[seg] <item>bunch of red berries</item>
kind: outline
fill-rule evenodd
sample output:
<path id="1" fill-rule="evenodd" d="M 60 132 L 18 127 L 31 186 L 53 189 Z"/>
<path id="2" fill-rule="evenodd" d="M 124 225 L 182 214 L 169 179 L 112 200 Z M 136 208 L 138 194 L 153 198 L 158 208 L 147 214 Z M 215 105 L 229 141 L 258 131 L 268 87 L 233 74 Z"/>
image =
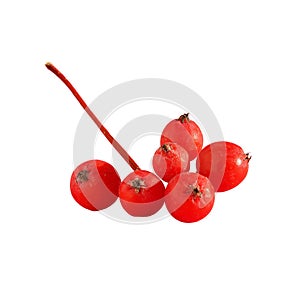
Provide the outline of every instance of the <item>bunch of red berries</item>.
<path id="1" fill-rule="evenodd" d="M 162 133 L 160 141 L 161 145 L 154 154 L 153 161 L 153 167 L 157 175 L 167 182 L 164 201 L 167 208 L 171 215 L 176 219 L 183 222 L 196 222 L 208 215 L 214 205 L 215 193 L 229 190 L 240 184 L 247 175 L 250 156 L 243 151 L 238 145 L 228 142 L 221 141 L 210 144 L 203 148 L 203 136 L 199 127 L 194 121 L 190 120 L 188 114 L 183 114 L 177 119 L 173 120 L 167 124 Z M 196 158 L 196 172 L 189 172 L 190 168 L 190 162 Z"/>
<path id="2" fill-rule="evenodd" d="M 245 154 L 241 147 L 233 143 L 222 141 L 210 144 L 203 148 L 203 135 L 198 125 L 190 119 L 188 114 L 184 114 L 168 123 L 163 130 L 160 141 L 160 146 L 154 154 L 152 162 L 155 174 L 146 170 L 141 170 L 135 162 L 116 140 L 114 140 L 107 130 L 90 110 L 69 81 L 51 64 L 47 62 L 46 67 L 59 77 L 71 91 L 105 136 L 132 168 L 132 172 L 121 181 L 119 174 L 112 165 L 101 160 L 89 160 L 79 165 L 72 173 L 70 186 L 73 197 L 84 208 L 95 211 L 104 209 L 112 205 L 119 198 L 123 209 L 132 216 L 139 217 L 148 217 L 159 211 L 164 204 L 171 215 L 177 220 L 188 223 L 199 221 L 209 214 L 213 207 L 215 198 L 215 192 L 221 192 L 229 190 L 240 184 L 247 175 L 250 158 L 249 153 Z M 196 172 L 190 172 L 190 163 L 196 159 Z"/>

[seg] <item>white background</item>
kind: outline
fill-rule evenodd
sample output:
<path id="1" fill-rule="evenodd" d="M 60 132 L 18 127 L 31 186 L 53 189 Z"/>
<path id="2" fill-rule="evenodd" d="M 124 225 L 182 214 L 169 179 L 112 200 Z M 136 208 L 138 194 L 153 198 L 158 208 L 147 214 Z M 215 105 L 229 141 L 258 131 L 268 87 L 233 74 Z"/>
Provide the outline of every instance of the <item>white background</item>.
<path id="1" fill-rule="evenodd" d="M 299 111 L 296 107 L 300 94 L 299 1 L 275 1 L 259 0 L 249 1 L 112 1 L 28 1 L 1 2 L 0 13 L 1 43 L 0 83 L 1 167 L 0 242 L 0 299 L 129 299 L 272 299 L 300 299 L 299 285 L 299 155 Z M 218 195 L 214 209 L 206 219 L 194 224 L 184 224 L 168 218 L 154 224 L 134 226 L 113 221 L 98 213 L 92 213 L 76 205 L 69 193 L 69 180 L 73 167 L 73 139 L 82 111 L 69 92 L 43 65 L 48 59 L 64 71 L 89 104 L 103 91 L 127 80 L 150 77 L 171 79 L 187 85 L 199 94 L 212 108 L 222 127 L 225 139 L 236 142 L 253 155 L 248 177 L 237 189 Z"/>

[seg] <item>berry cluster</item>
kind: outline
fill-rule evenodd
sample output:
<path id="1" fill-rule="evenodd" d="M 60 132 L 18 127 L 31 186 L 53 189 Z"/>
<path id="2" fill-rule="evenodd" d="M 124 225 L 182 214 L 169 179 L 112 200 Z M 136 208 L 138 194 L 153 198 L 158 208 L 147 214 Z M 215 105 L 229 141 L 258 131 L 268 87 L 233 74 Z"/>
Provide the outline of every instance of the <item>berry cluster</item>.
<path id="1" fill-rule="evenodd" d="M 212 143 L 203 148 L 203 136 L 199 127 L 194 121 L 190 120 L 188 114 L 183 114 L 177 119 L 173 120 L 167 124 L 163 130 L 160 141 L 161 146 L 157 150 L 153 157 L 153 168 L 157 175 L 163 180 L 167 182 L 164 200 L 167 208 L 171 215 L 176 219 L 183 222 L 196 222 L 206 217 L 213 207 L 215 196 L 215 192 L 221 192 L 229 190 L 240 184 L 247 175 L 250 157 L 249 153 L 245 154 L 243 150 L 238 145 L 228 142 L 223 141 Z M 190 168 L 190 162 L 196 158 L 196 172 L 189 172 Z"/>
<path id="2" fill-rule="evenodd" d="M 242 150 L 238 145 L 223 141 L 213 143 L 203 148 L 203 135 L 198 125 L 190 119 L 188 114 L 184 114 L 168 123 L 163 130 L 160 141 L 160 147 L 155 151 L 152 161 L 155 174 L 146 170 L 141 170 L 132 158 L 110 134 L 88 107 L 75 89 L 59 70 L 50 63 L 45 66 L 63 81 L 112 145 L 128 163 L 133 171 L 121 181 L 119 174 L 113 166 L 101 160 L 89 160 L 76 167 L 71 176 L 70 187 L 72 195 L 76 202 L 85 208 L 94 211 L 102 210 L 112 205 L 119 198 L 123 209 L 132 216 L 139 217 L 148 217 L 159 211 L 164 204 L 171 215 L 179 221 L 189 223 L 199 221 L 209 214 L 213 207 L 215 198 L 215 192 L 221 192 L 229 190 L 240 184 L 247 175 L 249 162 L 251 157 Z M 190 172 L 190 164 L 191 160 L 196 160 L 196 172 Z"/>

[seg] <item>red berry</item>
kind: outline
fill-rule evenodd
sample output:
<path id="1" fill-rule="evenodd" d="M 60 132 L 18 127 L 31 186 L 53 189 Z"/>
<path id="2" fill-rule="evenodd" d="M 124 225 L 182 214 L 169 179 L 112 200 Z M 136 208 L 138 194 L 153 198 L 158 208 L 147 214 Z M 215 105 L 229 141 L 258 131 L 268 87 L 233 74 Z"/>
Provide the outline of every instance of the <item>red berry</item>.
<path id="1" fill-rule="evenodd" d="M 160 143 L 162 145 L 166 143 L 171 142 L 177 143 L 187 150 L 189 155 L 189 159 L 191 160 L 195 159 L 202 148 L 203 144 L 203 136 L 201 131 L 198 125 L 194 121 L 190 120 L 188 114 L 184 114 L 177 119 L 173 120 L 167 124 L 163 130 Z"/>
<path id="2" fill-rule="evenodd" d="M 213 208 L 215 196 L 214 189 L 208 178 L 196 173 L 185 172 L 177 175 L 167 184 L 165 195 L 165 203 L 168 210 L 173 217 L 179 221 L 189 223 L 198 221 L 206 217 Z"/>
<path id="3" fill-rule="evenodd" d="M 216 192 L 221 192 L 229 190 L 237 186 L 243 181 L 247 174 L 249 165 L 250 157 L 249 153 L 245 154 L 241 147 L 233 143 L 229 142 L 219 141 L 211 144 L 205 147 L 200 153 L 196 163 L 197 171 L 201 174 L 209 178 L 215 188 Z"/>
<path id="4" fill-rule="evenodd" d="M 166 143 L 157 149 L 154 155 L 152 160 L 153 168 L 156 174 L 166 182 L 170 181 L 174 176 L 182 172 L 189 171 L 190 167 L 190 164 L 188 152 L 182 147 L 178 144 L 174 143 Z"/>
<path id="5" fill-rule="evenodd" d="M 121 180 L 117 172 L 111 164 L 100 160 L 90 160 L 81 164 L 73 171 L 70 182 L 71 193 L 76 202 L 85 208 L 94 211 L 104 209 L 110 206 L 117 200 L 119 188 Z"/>
<path id="6" fill-rule="evenodd" d="M 126 212 L 132 216 L 141 217 L 145 217 L 150 216 L 160 210 L 164 202 L 164 194 L 165 188 L 161 180 L 154 174 L 148 171 L 142 170 L 136 170 L 129 174 L 121 183 L 119 191 L 119 195 L 121 204 Z"/>

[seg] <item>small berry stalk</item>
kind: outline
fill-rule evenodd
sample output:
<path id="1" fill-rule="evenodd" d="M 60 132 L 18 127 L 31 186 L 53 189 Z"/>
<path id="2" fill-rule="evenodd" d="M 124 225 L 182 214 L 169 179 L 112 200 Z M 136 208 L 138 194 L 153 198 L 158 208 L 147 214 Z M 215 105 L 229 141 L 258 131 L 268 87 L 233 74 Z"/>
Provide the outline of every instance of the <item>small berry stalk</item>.
<path id="1" fill-rule="evenodd" d="M 129 165 L 133 170 L 138 170 L 140 169 L 136 162 L 133 159 L 128 153 L 118 142 L 118 141 L 113 138 L 109 132 L 90 109 L 78 92 L 62 73 L 52 64 L 52 63 L 48 62 L 44 65 L 53 73 L 65 84 L 75 97 L 83 108 L 91 118 L 100 130 L 111 144 L 123 158 Z"/>

